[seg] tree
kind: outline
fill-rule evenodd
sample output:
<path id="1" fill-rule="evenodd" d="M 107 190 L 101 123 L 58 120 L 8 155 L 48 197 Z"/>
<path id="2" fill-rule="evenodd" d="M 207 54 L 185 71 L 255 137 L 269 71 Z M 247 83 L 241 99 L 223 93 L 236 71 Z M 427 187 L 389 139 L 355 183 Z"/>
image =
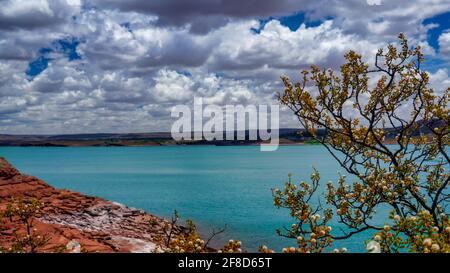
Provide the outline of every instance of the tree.
<path id="1" fill-rule="evenodd" d="M 372 230 L 375 234 L 368 247 L 370 251 L 395 252 L 405 249 L 415 252 L 450 252 L 450 226 L 447 206 L 449 201 L 450 159 L 448 152 L 449 138 L 449 117 L 450 87 L 438 94 L 429 86 L 429 75 L 421 69 L 424 57 L 419 47 L 410 48 L 404 34 L 399 34 L 399 46 L 389 44 L 386 50 L 380 49 L 376 55 L 374 67 L 370 68 L 355 51 L 350 51 L 345 55 L 346 63 L 340 67 L 339 73 L 330 69 L 322 70 L 315 66 L 302 72 L 301 82 L 294 83 L 287 77 L 282 77 L 285 89 L 279 96 L 280 102 L 292 110 L 301 124 L 316 140 L 322 144 L 351 178 L 341 175 L 336 184 L 328 182 L 323 202 L 316 206 L 310 201 L 318 195 L 320 175 L 314 170 L 310 183 L 302 182 L 297 186 L 290 179 L 283 190 L 273 189 L 275 205 L 289 209 L 295 223 L 279 235 L 297 239 L 298 247 L 285 249 L 286 252 L 323 252 L 336 240 L 346 239 L 358 233 Z M 384 226 L 374 222 L 373 217 L 380 206 L 388 206 L 392 211 Z M 334 219 L 343 228 L 339 233 L 332 232 L 329 223 Z M 320 137 L 316 134 L 318 129 L 325 129 L 327 135 Z M 355 180 L 351 184 L 346 181 Z"/>

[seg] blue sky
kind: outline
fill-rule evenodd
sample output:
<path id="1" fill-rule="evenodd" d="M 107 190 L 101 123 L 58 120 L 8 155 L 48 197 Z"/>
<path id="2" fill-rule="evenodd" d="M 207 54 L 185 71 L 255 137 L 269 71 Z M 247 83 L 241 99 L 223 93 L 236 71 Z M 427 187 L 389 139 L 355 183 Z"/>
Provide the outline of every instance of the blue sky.
<path id="1" fill-rule="evenodd" d="M 435 24 L 436 26 L 430 29 L 427 33 L 427 40 L 428 44 L 432 47 L 438 52 L 440 52 L 439 37 L 445 32 L 450 30 L 450 12 L 445 12 L 438 15 L 428 18 L 426 18 L 422 23 L 426 25 L 431 24 Z M 427 61 L 425 64 L 425 68 L 433 72 L 434 72 L 440 68 L 448 68 L 449 64 L 448 60 L 440 56 L 434 57 L 436 56 L 427 56 Z"/>
<path id="2" fill-rule="evenodd" d="M 81 59 L 81 56 L 77 52 L 77 47 L 80 42 L 75 38 L 68 38 L 66 39 L 60 39 L 53 42 L 51 48 L 42 48 L 38 50 L 38 57 L 34 60 L 30 61 L 28 69 L 26 72 L 27 75 L 33 77 L 38 75 L 48 67 L 48 63 L 52 60 L 51 54 L 61 54 L 66 57 L 68 61 L 72 61 Z"/>
<path id="3" fill-rule="evenodd" d="M 291 31 L 295 31 L 302 25 L 300 24 L 305 24 L 306 27 L 315 27 L 320 25 L 325 20 L 330 20 L 334 18 L 332 17 L 327 17 L 320 20 L 308 20 L 306 17 L 305 13 L 301 12 L 299 12 L 286 16 L 281 16 L 277 17 L 271 16 L 267 18 L 263 19 L 259 19 L 259 26 L 256 28 L 252 28 L 252 30 L 256 33 L 260 33 L 261 29 L 263 29 L 266 24 L 267 23 L 273 20 L 278 20 L 282 25 L 288 27 Z"/>
<path id="4" fill-rule="evenodd" d="M 349 50 L 357 50 L 370 65 L 377 49 L 395 41 L 399 32 L 404 32 L 412 45 L 420 44 L 427 56 L 423 68 L 429 71 L 433 87 L 439 92 L 449 85 L 450 35 L 450 3 L 446 0 L 427 1 L 419 0 L 378 1 L 351 0 L 345 1 L 333 0 L 301 1 L 279 0 L 246 0 L 245 5 L 240 0 L 216 1 L 192 0 L 155 0 L 150 2 L 141 0 L 117 1 L 49 0 L 35 1 L 5 0 L 0 7 L 0 115 L 0 133 L 78 133 L 101 132 L 140 132 L 169 130 L 171 125 L 170 108 L 178 104 L 191 104 L 194 96 L 202 96 L 206 102 L 220 105 L 233 104 L 265 104 L 276 103 L 274 94 L 281 89 L 280 75 L 298 77 L 298 71 L 315 64 L 325 68 L 338 69 L 343 62 L 343 55 Z M 294 117 L 286 111 L 281 113 L 281 127 L 294 127 L 298 125 Z"/>
<path id="5" fill-rule="evenodd" d="M 440 35 L 445 31 L 446 31 L 450 30 L 450 12 L 444 12 L 442 13 L 437 15 L 423 20 L 423 24 L 427 25 L 428 24 L 436 24 L 436 27 L 431 28 L 427 33 L 427 40 L 430 45 L 436 50 L 438 51 L 439 49 L 439 44 L 438 40 Z"/>

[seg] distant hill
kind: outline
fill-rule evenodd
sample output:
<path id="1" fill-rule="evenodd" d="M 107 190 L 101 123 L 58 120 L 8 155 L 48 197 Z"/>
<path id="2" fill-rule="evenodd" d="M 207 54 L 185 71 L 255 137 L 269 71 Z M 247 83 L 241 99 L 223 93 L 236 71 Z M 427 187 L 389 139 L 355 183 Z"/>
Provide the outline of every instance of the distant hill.
<path id="1" fill-rule="evenodd" d="M 149 146 L 172 145 L 218 145 L 222 146 L 227 145 L 254 145 L 260 143 L 262 139 L 254 140 L 249 140 L 249 131 L 245 131 L 246 140 L 236 140 L 210 141 L 202 140 L 184 141 L 178 142 L 173 140 L 170 132 L 136 133 L 108 133 L 86 134 L 39 135 L 18 135 L 0 134 L 0 146 L 94 146 Z M 313 138 L 305 129 L 297 128 L 279 128 L 280 144 L 301 144 L 309 141 Z M 423 121 L 419 121 L 419 128 L 413 135 L 428 134 L 431 132 Z M 392 139 L 398 132 L 399 128 L 388 128 L 387 139 Z M 430 122 L 428 125 L 435 127 L 441 126 L 443 122 L 435 120 Z M 320 136 L 325 136 L 326 130 L 320 129 L 316 132 Z M 234 139 L 238 139 L 236 131 Z"/>

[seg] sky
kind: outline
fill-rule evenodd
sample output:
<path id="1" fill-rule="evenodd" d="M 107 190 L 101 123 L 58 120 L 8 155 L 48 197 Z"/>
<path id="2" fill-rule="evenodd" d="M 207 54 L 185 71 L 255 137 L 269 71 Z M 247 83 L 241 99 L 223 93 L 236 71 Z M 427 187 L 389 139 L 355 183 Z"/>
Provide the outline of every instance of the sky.
<path id="1" fill-rule="evenodd" d="M 151 0 L 90 0 L 0 0 L 0 134 L 58 134 L 116 132 L 145 132 L 168 131 L 174 121 L 170 116 L 171 107 L 180 104 L 192 105 L 194 97 L 203 97 L 203 102 L 221 105 L 234 104 L 277 104 L 275 94 L 283 90 L 280 75 L 286 75 L 299 80 L 299 71 L 315 64 L 324 68 L 339 69 L 346 51 L 355 50 L 363 55 L 367 63 L 373 63 L 376 50 L 395 40 L 399 32 L 405 33 L 411 44 L 422 46 L 427 58 L 424 68 L 429 72 L 432 85 L 437 93 L 450 85 L 450 0 L 345 0 Z M 282 108 L 280 127 L 298 127 L 298 123 L 292 113 Z"/>

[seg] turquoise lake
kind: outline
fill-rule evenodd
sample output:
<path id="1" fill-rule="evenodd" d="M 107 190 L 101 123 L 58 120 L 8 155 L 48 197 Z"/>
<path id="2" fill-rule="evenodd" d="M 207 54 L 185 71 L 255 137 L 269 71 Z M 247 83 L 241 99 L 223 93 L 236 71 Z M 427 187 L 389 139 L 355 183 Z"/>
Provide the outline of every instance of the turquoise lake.
<path id="1" fill-rule="evenodd" d="M 264 244 L 278 251 L 284 246 L 294 246 L 296 241 L 276 236 L 275 229 L 292 225 L 287 210 L 277 209 L 273 206 L 271 188 L 284 186 L 288 173 L 292 173 L 295 181 L 308 180 L 313 166 L 320 171 L 323 185 L 329 180 L 336 181 L 341 170 L 336 162 L 323 147 L 314 145 L 303 146 L 281 146 L 276 152 L 261 152 L 258 146 L 177 146 L 141 147 L 0 147 L 0 153 L 23 173 L 34 175 L 58 188 L 64 188 L 122 203 L 132 207 L 141 208 L 153 214 L 164 217 L 170 217 L 176 208 L 184 219 L 189 218 L 195 221 L 205 238 L 213 228 L 217 229 L 227 224 L 227 231 L 215 241 L 216 246 L 228 239 L 240 239 L 247 251 L 256 251 L 259 246 Z M 346 246 L 350 251 L 359 252 L 364 251 L 364 240 L 369 239 L 371 235 L 365 234 L 338 243 L 334 246 Z"/>

